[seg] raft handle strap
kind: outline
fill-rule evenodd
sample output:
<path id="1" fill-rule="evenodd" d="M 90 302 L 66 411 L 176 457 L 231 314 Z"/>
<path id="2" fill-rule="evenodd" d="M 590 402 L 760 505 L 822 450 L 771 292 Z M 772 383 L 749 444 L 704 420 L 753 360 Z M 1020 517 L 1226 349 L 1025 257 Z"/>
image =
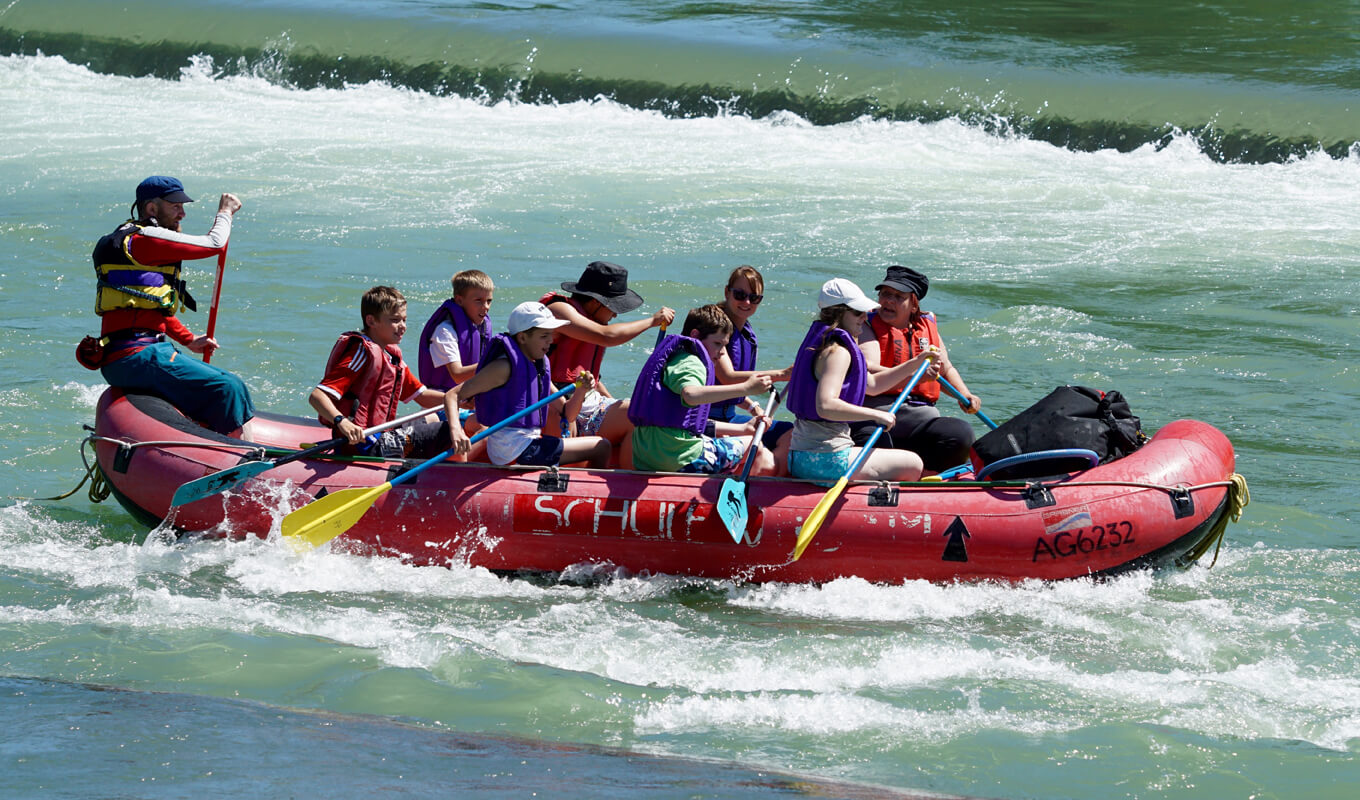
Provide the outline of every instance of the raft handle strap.
<path id="1" fill-rule="evenodd" d="M 1041 483 L 1031 483 L 1022 491 L 1022 496 L 1026 503 L 1027 509 L 1031 510 L 1056 505 L 1056 500 L 1048 486 Z"/>
<path id="2" fill-rule="evenodd" d="M 129 467 L 131 459 L 135 451 L 130 445 L 123 443 L 119 447 L 115 454 L 113 462 L 113 467 L 117 473 L 126 473 Z"/>
<path id="3" fill-rule="evenodd" d="M 886 482 L 881 482 L 880 484 L 871 488 L 868 494 L 867 503 L 868 507 L 897 507 L 899 503 L 899 488 L 891 486 Z"/>
<path id="4" fill-rule="evenodd" d="M 1181 519 L 1195 514 L 1195 504 L 1188 488 L 1183 487 L 1177 487 L 1170 491 L 1169 495 L 1173 508 L 1175 519 Z"/>
<path id="5" fill-rule="evenodd" d="M 238 464 L 257 462 L 266 460 L 268 453 L 267 448 L 257 446 L 242 454 Z"/>
<path id="6" fill-rule="evenodd" d="M 552 465 L 538 477 L 537 490 L 541 493 L 566 493 L 569 482 L 569 476 L 561 473 L 556 465 Z"/>

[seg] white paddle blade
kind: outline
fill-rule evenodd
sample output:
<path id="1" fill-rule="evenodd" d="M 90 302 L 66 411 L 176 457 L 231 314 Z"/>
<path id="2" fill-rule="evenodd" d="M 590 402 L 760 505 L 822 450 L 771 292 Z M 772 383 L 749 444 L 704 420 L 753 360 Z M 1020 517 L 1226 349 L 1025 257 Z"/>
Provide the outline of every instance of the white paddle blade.
<path id="1" fill-rule="evenodd" d="M 178 507 L 212 495 L 231 490 L 248 479 L 273 468 L 274 463 L 266 461 L 258 461 L 242 464 L 186 483 L 177 488 L 172 498 L 172 505 Z"/>

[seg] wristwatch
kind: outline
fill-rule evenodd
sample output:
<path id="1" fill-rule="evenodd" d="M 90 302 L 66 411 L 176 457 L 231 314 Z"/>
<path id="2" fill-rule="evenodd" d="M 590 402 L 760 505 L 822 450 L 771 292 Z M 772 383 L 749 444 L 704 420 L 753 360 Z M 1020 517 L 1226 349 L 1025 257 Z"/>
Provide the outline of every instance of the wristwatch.
<path id="1" fill-rule="evenodd" d="M 334 417 L 332 421 L 332 428 L 338 429 L 339 424 L 343 421 L 347 419 L 346 415 L 340 414 Z"/>

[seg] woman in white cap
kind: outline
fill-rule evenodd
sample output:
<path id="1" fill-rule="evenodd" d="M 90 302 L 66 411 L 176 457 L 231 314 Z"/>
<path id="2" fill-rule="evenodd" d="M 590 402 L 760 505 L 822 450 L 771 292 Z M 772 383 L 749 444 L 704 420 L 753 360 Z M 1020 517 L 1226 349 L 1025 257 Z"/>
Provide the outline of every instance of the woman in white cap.
<path id="1" fill-rule="evenodd" d="M 520 412 L 553 393 L 548 352 L 552 344 L 554 330 L 567 324 L 554 316 L 543 304 L 531 301 L 519 304 L 509 313 L 507 332 L 493 337 L 484 350 L 477 370 L 470 379 L 450 389 L 444 396 L 446 416 L 456 420 L 460 403 L 473 398 L 478 421 L 487 428 Z M 611 453 L 610 443 L 600 436 L 562 436 L 564 429 L 576 421 L 585 393 L 595 387 L 595 377 L 586 370 L 578 375 L 586 384 L 565 401 L 560 398 L 547 406 L 523 416 L 489 436 L 487 451 L 492 462 L 499 465 L 546 466 L 583 461 L 590 467 L 605 467 Z M 470 452 L 471 442 L 461 426 L 452 424 L 450 432 L 455 456 Z"/>
<path id="2" fill-rule="evenodd" d="M 853 282 L 837 277 L 822 285 L 818 301 L 820 313 L 797 352 L 788 390 L 787 406 L 795 417 L 789 456 L 789 470 L 794 477 L 816 480 L 836 480 L 843 476 L 860 453 L 850 437 L 850 422 L 867 421 L 887 427 L 895 423 L 894 415 L 862 405 L 866 394 L 904 381 L 936 354 L 928 351 L 892 368 L 870 375 L 857 342 L 868 313 L 878 307 Z M 906 450 L 874 449 L 851 479 L 870 480 L 916 480 L 922 475 L 923 461 L 916 453 Z M 925 375 L 932 378 L 937 368 L 932 364 Z"/>

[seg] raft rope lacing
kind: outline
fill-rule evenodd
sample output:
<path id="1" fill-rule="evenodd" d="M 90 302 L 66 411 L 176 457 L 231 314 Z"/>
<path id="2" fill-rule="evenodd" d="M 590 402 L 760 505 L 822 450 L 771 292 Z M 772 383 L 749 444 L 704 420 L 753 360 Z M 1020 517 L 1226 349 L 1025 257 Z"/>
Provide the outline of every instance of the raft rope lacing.
<path id="1" fill-rule="evenodd" d="M 1104 486 L 1141 488 L 1171 493 L 1182 491 L 1192 492 L 1222 486 L 1229 487 L 1234 521 L 1239 521 L 1243 509 L 1249 502 L 1249 494 L 1244 476 L 1234 473 L 1229 479 L 1192 485 L 1169 485 L 1135 481 L 1095 480 L 1077 480 L 1048 483 L 1016 480 L 969 482 L 901 482 L 901 486 L 960 489 L 985 489 L 1026 488 L 1039 485 L 1047 488 Z M 92 471 L 99 471 L 97 462 L 91 464 L 86 454 L 86 446 L 94 442 L 108 442 L 128 451 L 144 447 L 178 447 L 237 450 L 255 453 L 257 458 L 263 458 L 267 450 L 258 444 L 167 440 L 133 442 L 91 434 L 81 442 L 81 454 L 87 468 L 86 480 Z M 68 493 L 52 498 L 40 498 L 47 500 L 63 499 L 78 491 L 83 481 Z M 883 481 L 851 481 L 850 485 L 882 485 Z"/>
<path id="2" fill-rule="evenodd" d="M 80 482 L 71 490 L 58 496 L 41 498 L 13 498 L 21 500 L 57 501 L 65 499 L 76 493 L 88 480 L 91 484 L 88 493 L 89 499 L 94 503 L 100 503 L 111 495 L 111 487 L 96 459 L 91 460 L 86 448 L 93 443 L 102 442 L 113 444 L 124 450 L 133 451 L 142 447 L 157 446 L 192 447 L 208 449 L 220 449 L 239 450 L 257 454 L 257 458 L 263 458 L 266 450 L 257 444 L 243 443 L 239 445 L 222 442 L 180 441 L 167 440 L 159 441 L 132 442 L 92 434 L 81 441 L 80 454 L 85 468 L 85 472 Z"/>
<path id="3" fill-rule="evenodd" d="M 1180 561 L 1184 567 L 1197 562 L 1213 546 L 1214 556 L 1208 568 L 1215 566 L 1229 520 L 1239 522 L 1246 507 L 1250 502 L 1250 492 L 1245 477 L 1235 471 L 1227 480 L 1210 482 L 1188 486 L 1170 486 L 1134 481 L 1087 481 L 1077 480 L 1052 483 L 1015 481 L 942 483 L 930 482 L 919 482 L 911 484 L 944 487 L 964 488 L 968 487 L 993 489 L 1002 488 L 1026 489 L 1036 487 L 1051 489 L 1062 487 L 1087 486 L 1112 486 L 1142 488 L 1170 493 L 1181 492 L 1193 492 L 1216 487 L 1226 487 L 1225 510 L 1214 523 L 1208 535 L 1187 552 Z"/>
<path id="4" fill-rule="evenodd" d="M 1214 546 L 1214 555 L 1208 568 L 1212 568 L 1216 563 L 1229 520 L 1239 522 L 1246 506 L 1250 503 L 1250 495 L 1245 477 L 1234 472 L 1230 479 L 1214 485 L 1227 484 L 1228 490 L 1225 499 L 1226 508 L 1224 513 L 1216 520 L 1207 537 L 1184 555 L 1186 565 L 1197 562 L 1207 551 L 1210 546 Z"/>
<path id="5" fill-rule="evenodd" d="M 1229 479 L 1187 486 L 1172 486 L 1135 481 L 1065 481 L 1054 483 L 1015 481 L 941 483 L 937 482 L 915 482 L 908 484 L 937 488 L 966 489 L 1028 488 L 1039 486 L 1050 489 L 1062 487 L 1089 486 L 1131 487 L 1168 492 L 1193 492 L 1216 487 L 1227 487 L 1225 512 L 1215 522 L 1208 535 L 1185 554 L 1185 564 L 1196 563 L 1213 545 L 1214 555 L 1209 567 L 1216 563 L 1229 521 L 1239 522 L 1251 498 L 1245 477 L 1235 471 Z M 80 482 L 71 490 L 59 496 L 37 499 L 52 501 L 65 499 L 80 489 L 88 481 L 92 482 L 87 495 L 92 502 L 99 503 L 108 498 L 111 488 L 96 459 L 91 461 L 87 454 L 87 446 L 96 442 L 106 442 L 130 451 L 143 447 L 180 447 L 239 450 L 257 454 L 256 458 L 263 458 L 267 450 L 256 444 L 170 440 L 133 442 L 91 434 L 82 441 L 80 451 L 86 471 Z M 853 481 L 854 484 L 882 485 L 882 481 Z"/>

